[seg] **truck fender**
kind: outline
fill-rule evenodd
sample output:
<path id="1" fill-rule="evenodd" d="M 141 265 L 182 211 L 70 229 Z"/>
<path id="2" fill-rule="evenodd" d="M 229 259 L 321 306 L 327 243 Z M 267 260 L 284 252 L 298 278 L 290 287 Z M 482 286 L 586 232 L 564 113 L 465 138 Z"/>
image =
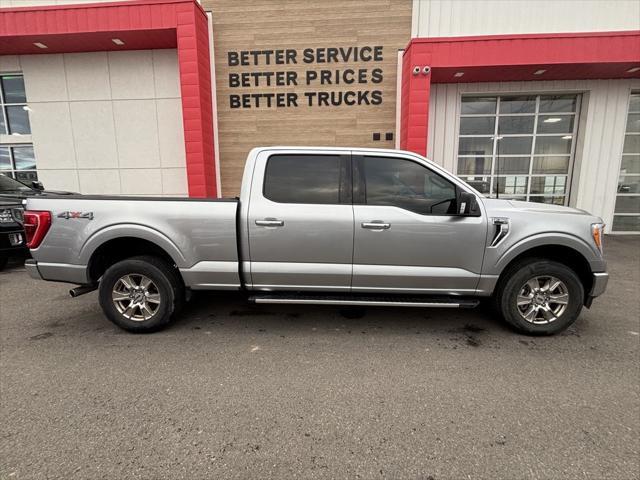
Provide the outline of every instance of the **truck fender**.
<path id="1" fill-rule="evenodd" d="M 510 246 L 499 258 L 496 262 L 494 269 L 499 275 L 504 269 L 514 258 L 527 251 L 536 247 L 549 246 L 557 246 L 559 245 L 570 248 L 581 254 L 590 265 L 593 271 L 599 271 L 604 262 L 587 242 L 579 237 L 561 232 L 544 232 L 527 237 Z"/>
<path id="2" fill-rule="evenodd" d="M 186 260 L 177 246 L 164 234 L 156 230 L 143 225 L 133 224 L 119 224 L 108 226 L 99 230 L 92 234 L 85 242 L 80 250 L 79 259 L 80 263 L 84 265 L 88 265 L 93 253 L 101 246 L 110 240 L 126 237 L 131 237 L 149 241 L 165 251 L 171 258 L 179 268 L 188 267 Z"/>

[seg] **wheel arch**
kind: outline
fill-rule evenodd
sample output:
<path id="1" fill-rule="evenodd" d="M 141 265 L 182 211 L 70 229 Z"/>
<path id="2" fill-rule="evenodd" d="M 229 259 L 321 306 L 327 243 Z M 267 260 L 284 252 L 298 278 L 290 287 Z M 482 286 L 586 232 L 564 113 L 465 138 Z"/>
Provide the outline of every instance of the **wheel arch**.
<path id="1" fill-rule="evenodd" d="M 554 261 L 562 264 L 573 270 L 578 276 L 584 288 L 585 295 L 591 290 L 593 279 L 591 264 L 585 256 L 583 252 L 566 244 L 548 243 L 544 243 L 536 245 L 530 245 L 529 248 L 520 249 L 516 254 L 509 256 L 508 261 L 501 262 L 501 269 L 496 290 L 499 291 L 499 287 L 505 280 L 508 274 L 515 265 L 528 259 L 541 259 Z"/>
<path id="2" fill-rule="evenodd" d="M 106 229 L 93 235 L 85 244 L 81 252 L 81 262 L 87 265 L 87 275 L 89 282 L 95 283 L 111 265 L 127 258 L 143 255 L 152 255 L 162 259 L 176 270 L 186 263 L 179 249 L 164 235 L 150 228 L 136 225 Z"/>

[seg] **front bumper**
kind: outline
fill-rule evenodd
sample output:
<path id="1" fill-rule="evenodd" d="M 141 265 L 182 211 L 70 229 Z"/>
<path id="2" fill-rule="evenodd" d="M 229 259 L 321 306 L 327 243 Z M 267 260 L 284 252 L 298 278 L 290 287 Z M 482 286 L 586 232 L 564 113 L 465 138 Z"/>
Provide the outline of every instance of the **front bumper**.
<path id="1" fill-rule="evenodd" d="M 0 255 L 5 256 L 21 255 L 27 252 L 25 237 L 23 229 L 2 229 L 0 232 Z"/>
<path id="2" fill-rule="evenodd" d="M 601 295 L 605 292 L 608 282 L 609 274 L 605 272 L 598 272 L 592 274 L 593 278 L 591 291 L 589 293 L 589 297 L 594 298 Z"/>

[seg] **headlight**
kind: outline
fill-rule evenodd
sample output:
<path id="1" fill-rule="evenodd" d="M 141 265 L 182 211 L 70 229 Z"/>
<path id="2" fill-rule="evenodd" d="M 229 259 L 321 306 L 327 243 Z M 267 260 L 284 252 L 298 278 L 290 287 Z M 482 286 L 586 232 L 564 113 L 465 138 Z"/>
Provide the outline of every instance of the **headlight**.
<path id="1" fill-rule="evenodd" d="M 14 220 L 12 214 L 11 209 L 0 209 L 0 223 L 14 223 Z"/>
<path id="2" fill-rule="evenodd" d="M 603 255 L 603 237 L 605 224 L 601 223 L 597 223 L 591 225 L 592 236 L 594 243 L 600 252 Z"/>
<path id="3" fill-rule="evenodd" d="M 18 223 L 22 224 L 24 220 L 24 209 L 20 207 L 12 209 L 12 213 L 13 217 Z"/>

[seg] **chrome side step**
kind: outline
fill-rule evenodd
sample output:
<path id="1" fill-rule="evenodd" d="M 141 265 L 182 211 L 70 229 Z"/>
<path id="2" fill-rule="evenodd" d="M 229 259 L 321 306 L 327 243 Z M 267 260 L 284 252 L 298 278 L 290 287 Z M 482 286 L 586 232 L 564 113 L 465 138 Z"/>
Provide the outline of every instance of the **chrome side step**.
<path id="1" fill-rule="evenodd" d="M 282 298 L 272 298 L 268 299 L 262 298 L 256 298 L 252 300 L 257 304 L 305 304 L 328 305 L 340 305 L 363 306 L 386 306 L 409 307 L 421 307 L 444 308 L 459 308 L 461 304 L 455 303 L 418 302 L 404 302 L 396 301 L 390 302 L 384 301 L 342 300 L 304 299 Z"/>
<path id="2" fill-rule="evenodd" d="M 410 297 L 394 296 L 390 297 L 384 296 L 312 295 L 306 295 L 284 294 L 280 295 L 272 294 L 260 294 L 249 297 L 249 300 L 257 304 L 304 304 L 350 306 L 383 306 L 406 307 L 439 308 L 474 308 L 480 303 L 475 299 L 448 297 L 418 297 L 414 296 Z"/>

